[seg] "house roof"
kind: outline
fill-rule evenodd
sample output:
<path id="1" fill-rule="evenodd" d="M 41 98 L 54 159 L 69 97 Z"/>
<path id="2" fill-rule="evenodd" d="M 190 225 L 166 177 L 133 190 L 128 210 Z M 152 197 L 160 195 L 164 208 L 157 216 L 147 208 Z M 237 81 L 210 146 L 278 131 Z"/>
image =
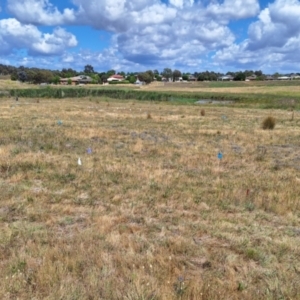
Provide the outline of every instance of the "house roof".
<path id="1" fill-rule="evenodd" d="M 60 81 L 66 81 L 66 82 L 70 80 L 74 82 L 88 82 L 92 81 L 92 78 L 89 76 L 84 75 L 81 75 L 77 76 L 69 78 L 61 78 Z"/>
<path id="2" fill-rule="evenodd" d="M 235 78 L 231 75 L 227 75 L 219 77 L 219 79 L 224 80 L 228 79 L 232 79 Z"/>
<path id="3" fill-rule="evenodd" d="M 284 79 L 290 79 L 290 77 L 286 76 L 281 76 L 276 79 L 286 80 Z"/>
<path id="4" fill-rule="evenodd" d="M 110 78 L 123 79 L 124 77 L 122 75 L 116 74 L 109 77 Z"/>

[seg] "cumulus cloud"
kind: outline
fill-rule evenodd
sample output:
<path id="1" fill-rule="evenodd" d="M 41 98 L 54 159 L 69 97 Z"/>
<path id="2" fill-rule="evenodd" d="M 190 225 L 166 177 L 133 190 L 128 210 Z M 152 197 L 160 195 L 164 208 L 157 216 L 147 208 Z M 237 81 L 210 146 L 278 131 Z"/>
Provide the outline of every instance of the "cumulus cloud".
<path id="1" fill-rule="evenodd" d="M 61 53 L 66 48 L 73 47 L 77 45 L 77 41 L 75 36 L 61 28 L 54 29 L 53 33 L 43 33 L 38 30 L 34 25 L 26 25 L 22 24 L 15 19 L 12 18 L 0 20 L 0 42 L 1 46 L 0 51 L 1 54 L 7 54 L 11 53 L 15 49 L 28 49 L 29 54 L 50 55 L 56 55 Z"/>
<path id="2" fill-rule="evenodd" d="M 295 0 L 276 0 L 260 13 L 259 20 L 251 25 L 248 32 L 249 36 L 249 43 L 248 48 L 251 50 L 255 50 L 267 47 L 284 47 L 287 43 L 291 43 L 294 38 L 299 36 L 300 32 L 300 2 Z"/>
<path id="3" fill-rule="evenodd" d="M 239 44 L 233 44 L 216 52 L 215 60 L 226 65 L 235 65 L 244 68 L 258 66 L 269 71 L 275 68 L 290 68 L 290 70 L 296 70 L 300 68 L 300 64 L 298 58 L 298 54 L 300 46 L 300 2 L 295 0 L 277 0 L 259 13 L 258 20 L 249 25 L 248 34 L 248 38 Z"/>
<path id="4" fill-rule="evenodd" d="M 276 0 L 260 12 L 259 0 L 163 0 L 71 0 L 73 7 L 59 9 L 52 4 L 50 0 L 6 0 L 8 12 L 13 15 L 15 19 L 0 20 L 0 52 L 8 53 L 15 48 L 26 48 L 30 53 L 49 54 L 63 53 L 63 64 L 70 64 L 91 63 L 97 65 L 118 68 L 139 68 L 143 66 L 171 66 L 195 67 L 201 63 L 201 66 L 208 64 L 208 58 L 214 53 L 212 64 L 242 67 L 265 66 L 269 68 L 274 62 L 279 65 L 285 61 L 287 65 L 297 63 L 298 51 L 300 44 L 300 2 L 296 0 Z M 42 25 L 53 26 L 71 25 L 83 25 L 111 32 L 112 36 L 112 42 L 109 48 L 100 53 L 80 50 L 76 53 L 68 53 L 67 49 L 77 45 L 76 37 L 61 27 L 54 29 L 52 33 L 43 34 L 36 26 Z M 248 36 L 238 44 L 231 25 L 238 20 L 258 17 L 248 28 Z M 10 28 L 20 28 L 13 32 Z"/>
<path id="5" fill-rule="evenodd" d="M 170 0 L 169 3 L 174 6 L 181 8 L 183 8 L 185 6 L 192 6 L 194 4 L 194 0 Z"/>
<path id="6" fill-rule="evenodd" d="M 15 0 L 7 0 L 7 7 L 9 12 L 14 15 L 16 19 L 23 23 L 27 23 L 37 25 L 49 25 L 47 26 L 55 25 L 59 25 L 68 23 L 72 23 L 75 21 L 76 17 L 75 13 L 73 9 L 66 8 L 62 13 L 54 6 L 47 0 L 27 0 L 23 1 Z"/>
<path id="7" fill-rule="evenodd" d="M 52 34 L 43 34 L 41 38 L 33 43 L 30 52 L 34 52 L 38 54 L 46 54 L 48 55 L 59 54 L 67 48 L 71 48 L 77 46 L 77 40 L 75 36 L 64 29 L 62 28 L 55 28 Z"/>
<path id="8" fill-rule="evenodd" d="M 259 12 L 260 8 L 258 0 L 226 0 L 222 3 L 214 2 L 210 4 L 207 8 L 207 13 L 214 17 L 222 20 L 222 22 L 228 22 L 228 20 L 232 20 L 248 18 L 256 16 Z"/>
<path id="9" fill-rule="evenodd" d="M 226 0 L 222 3 L 216 2 L 211 3 L 206 6 L 201 2 L 190 0 L 170 0 L 166 3 L 159 0 L 104 0 L 100 1 L 90 0 L 72 0 L 77 9 L 65 9 L 61 12 L 47 0 L 25 0 L 21 5 L 19 0 L 7 0 L 9 11 L 19 20 L 25 23 L 46 25 L 83 24 L 99 29 L 109 31 L 114 34 L 113 43 L 110 49 L 117 49 L 118 56 L 133 63 L 147 65 L 161 62 L 168 63 L 176 61 L 182 64 L 191 64 L 192 60 L 199 61 L 201 55 L 205 55 L 210 51 L 214 51 L 232 44 L 235 38 L 228 26 L 229 19 L 238 19 L 255 15 L 259 7 L 257 0 Z M 47 46 L 49 42 L 54 39 L 45 35 L 43 41 L 35 45 L 35 49 L 45 53 L 50 52 Z M 56 33 L 55 38 L 60 39 Z"/>

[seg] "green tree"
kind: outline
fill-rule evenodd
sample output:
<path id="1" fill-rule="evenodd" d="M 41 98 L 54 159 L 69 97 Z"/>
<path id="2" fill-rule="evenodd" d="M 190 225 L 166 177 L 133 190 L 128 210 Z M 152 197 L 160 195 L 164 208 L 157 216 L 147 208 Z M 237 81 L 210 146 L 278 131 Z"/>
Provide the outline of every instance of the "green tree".
<path id="1" fill-rule="evenodd" d="M 18 79 L 18 75 L 14 73 L 12 74 L 11 75 L 11 79 L 12 81 L 16 81 Z"/>
<path id="2" fill-rule="evenodd" d="M 169 68 L 164 68 L 163 72 L 160 74 L 168 80 L 173 77 L 173 73 L 171 69 Z"/>
<path id="3" fill-rule="evenodd" d="M 110 70 L 106 72 L 106 73 L 108 79 L 109 77 L 116 74 L 116 71 L 114 70 Z"/>
<path id="4" fill-rule="evenodd" d="M 157 81 L 162 81 L 162 77 L 158 74 L 156 74 L 155 77 Z"/>
<path id="5" fill-rule="evenodd" d="M 68 69 L 63 68 L 59 75 L 63 78 L 75 77 L 78 74 L 77 71 L 74 70 L 70 68 Z"/>
<path id="6" fill-rule="evenodd" d="M 93 84 L 97 84 L 101 82 L 101 79 L 99 75 L 97 74 L 90 74 L 91 78 L 92 78 L 92 82 Z"/>
<path id="7" fill-rule="evenodd" d="M 46 83 L 50 82 L 53 77 L 53 75 L 51 71 L 47 70 L 39 70 L 34 74 L 33 78 L 33 82 L 37 84 L 44 83 Z"/>
<path id="8" fill-rule="evenodd" d="M 134 84 L 136 81 L 136 77 L 132 75 L 131 75 L 127 77 L 127 79 L 130 83 Z"/>
<path id="9" fill-rule="evenodd" d="M 103 83 L 107 82 L 108 77 L 106 73 L 101 73 L 100 76 L 102 84 Z"/>
<path id="10" fill-rule="evenodd" d="M 179 79 L 181 76 L 182 75 L 180 71 L 178 70 L 174 70 L 173 73 L 173 81 L 179 80 Z"/>
<path id="11" fill-rule="evenodd" d="M 237 81 L 245 81 L 246 77 L 246 75 L 242 72 L 238 72 L 234 77 L 234 79 L 232 80 Z"/>
<path id="12" fill-rule="evenodd" d="M 57 75 L 53 77 L 51 81 L 52 81 L 52 83 L 57 85 L 60 81 L 60 77 Z"/>
<path id="13" fill-rule="evenodd" d="M 203 73 L 200 73 L 197 78 L 197 81 L 204 81 L 205 79 L 205 77 Z"/>
<path id="14" fill-rule="evenodd" d="M 95 73 L 94 70 L 93 66 L 88 64 L 88 66 L 87 64 L 84 68 L 84 72 L 83 70 L 84 74 L 91 74 Z"/>
<path id="15" fill-rule="evenodd" d="M 182 79 L 185 81 L 188 81 L 188 75 L 184 74 L 186 75 L 182 75 Z"/>
<path id="16" fill-rule="evenodd" d="M 31 83 L 32 82 L 34 81 L 34 76 L 36 72 L 30 69 L 30 70 L 27 71 L 27 81 Z"/>
<path id="17" fill-rule="evenodd" d="M 25 71 L 19 71 L 18 74 L 18 80 L 22 82 L 25 82 L 27 79 L 27 75 Z"/>
<path id="18" fill-rule="evenodd" d="M 142 72 L 144 73 L 139 73 L 138 76 L 139 80 L 144 82 L 148 84 L 148 83 L 152 82 L 152 79 L 148 72 Z"/>
<path id="19" fill-rule="evenodd" d="M 256 71 L 253 73 L 258 77 L 259 77 L 263 76 L 263 72 L 260 70 Z"/>
<path id="20" fill-rule="evenodd" d="M 150 75 L 151 79 L 152 82 L 154 78 L 154 74 L 152 70 L 147 70 L 146 73 L 148 73 Z"/>
<path id="21" fill-rule="evenodd" d="M 217 81 L 218 77 L 218 75 L 216 73 L 212 72 L 211 72 L 210 76 L 210 80 L 213 81 Z"/>

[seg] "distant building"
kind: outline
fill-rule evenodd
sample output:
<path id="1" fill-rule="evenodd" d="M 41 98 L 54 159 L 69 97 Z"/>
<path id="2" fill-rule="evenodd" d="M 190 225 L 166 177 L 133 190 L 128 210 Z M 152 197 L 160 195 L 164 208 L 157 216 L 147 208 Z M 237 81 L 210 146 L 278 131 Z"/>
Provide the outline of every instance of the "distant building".
<path id="1" fill-rule="evenodd" d="M 266 75 L 268 76 L 265 76 L 265 80 L 269 81 L 274 80 L 274 77 L 270 75 Z"/>
<path id="2" fill-rule="evenodd" d="M 123 81 L 124 79 L 125 78 L 121 75 L 116 74 L 111 76 L 107 79 L 108 82 L 115 81 Z"/>
<path id="3" fill-rule="evenodd" d="M 78 76 L 77 76 L 69 78 L 60 78 L 60 83 L 64 85 L 67 85 L 70 81 L 71 83 L 71 85 L 75 85 L 91 83 L 93 79 L 89 76 L 84 75 L 80 75 Z"/>
<path id="4" fill-rule="evenodd" d="M 291 77 L 287 76 L 281 76 L 276 79 L 280 80 L 291 80 Z"/>
<path id="5" fill-rule="evenodd" d="M 300 79 L 300 76 L 297 74 L 291 74 L 290 77 L 292 80 L 295 79 Z"/>
<path id="6" fill-rule="evenodd" d="M 257 76 L 255 74 L 251 74 L 253 75 L 246 77 L 246 81 L 252 81 L 257 79 Z"/>
<path id="7" fill-rule="evenodd" d="M 143 85 L 146 83 L 142 81 L 140 81 L 137 77 L 136 83 L 135 81 L 135 85 Z"/>
<path id="8" fill-rule="evenodd" d="M 188 81 L 197 81 L 197 78 L 193 75 L 188 75 Z"/>
<path id="9" fill-rule="evenodd" d="M 234 77 L 231 75 L 224 75 L 226 76 L 222 76 L 217 79 L 220 81 L 232 81 Z"/>

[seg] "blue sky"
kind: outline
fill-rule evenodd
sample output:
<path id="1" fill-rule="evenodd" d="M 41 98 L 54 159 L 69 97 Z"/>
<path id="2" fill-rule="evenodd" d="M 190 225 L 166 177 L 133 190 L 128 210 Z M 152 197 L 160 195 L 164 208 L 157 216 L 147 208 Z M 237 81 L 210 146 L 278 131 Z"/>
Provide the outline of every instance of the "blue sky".
<path id="1" fill-rule="evenodd" d="M 176 0 L 0 0 L 0 63 L 18 66 L 39 67 L 54 69 L 71 68 L 81 71 L 86 64 L 91 64 L 97 72 L 113 69 L 120 71 L 139 71 L 169 68 L 189 72 L 210 70 L 222 72 L 250 69 L 255 71 L 260 69 L 267 73 L 275 73 L 300 72 L 300 2 L 296 0 Z"/>

